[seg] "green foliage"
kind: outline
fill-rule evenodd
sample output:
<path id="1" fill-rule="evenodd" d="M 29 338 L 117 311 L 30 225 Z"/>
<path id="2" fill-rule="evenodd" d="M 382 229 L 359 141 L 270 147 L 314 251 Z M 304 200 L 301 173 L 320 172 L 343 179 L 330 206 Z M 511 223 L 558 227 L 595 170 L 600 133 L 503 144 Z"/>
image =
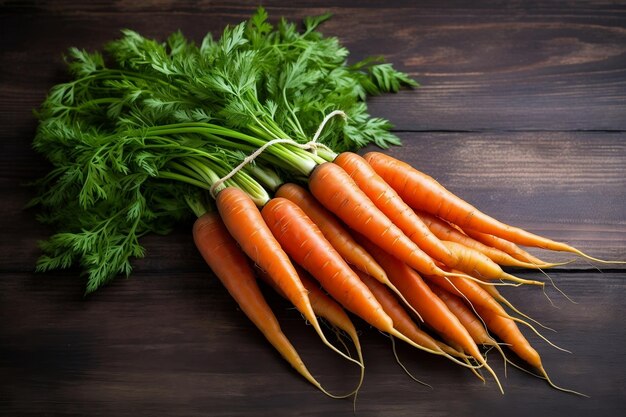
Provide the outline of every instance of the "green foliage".
<path id="1" fill-rule="evenodd" d="M 167 234 L 178 221 L 198 213 L 208 188 L 254 150 L 273 138 L 289 138 L 302 143 L 310 140 L 327 114 L 340 109 L 348 115 L 347 121 L 335 117 L 324 130 L 319 140 L 337 152 L 357 149 L 372 142 L 382 147 L 399 144 L 388 121 L 368 116 L 365 97 L 398 90 L 403 86 L 416 86 L 415 82 L 380 59 L 368 59 L 348 66 L 348 52 L 335 37 L 324 37 L 316 28 L 331 16 L 327 14 L 304 19 L 302 32 L 295 23 L 282 19 L 270 25 L 266 11 L 260 7 L 249 21 L 225 28 L 218 40 L 207 34 L 198 46 L 176 31 L 163 42 L 145 38 L 135 31 L 123 30 L 120 38 L 105 45 L 104 53 L 70 49 L 66 60 L 72 80 L 52 88 L 38 111 L 39 127 L 32 146 L 47 157 L 54 167 L 38 184 L 41 191 L 31 204 L 40 208 L 39 219 L 54 226 L 57 232 L 41 245 L 43 252 L 36 269 L 43 271 L 80 264 L 87 274 L 87 292 L 93 291 L 117 275 L 131 273 L 130 259 L 145 255 L 138 239 L 148 233 Z M 304 177 L 323 158 L 286 144 L 269 147 L 250 168 L 236 174 L 227 184 L 241 187 L 261 204 L 269 196 L 255 178 L 273 187 L 279 179 L 277 171 L 284 180 Z"/>

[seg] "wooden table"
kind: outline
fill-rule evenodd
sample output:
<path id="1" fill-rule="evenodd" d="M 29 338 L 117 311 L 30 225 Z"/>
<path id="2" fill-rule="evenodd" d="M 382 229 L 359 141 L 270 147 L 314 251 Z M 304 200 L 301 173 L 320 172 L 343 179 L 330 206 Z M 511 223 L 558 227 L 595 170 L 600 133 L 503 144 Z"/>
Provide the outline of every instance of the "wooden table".
<path id="1" fill-rule="evenodd" d="M 401 345 L 397 351 L 404 365 L 433 389 L 414 383 L 396 363 L 388 339 L 358 320 L 368 370 L 353 413 L 351 400 L 330 400 L 301 379 L 276 354 L 241 313 L 203 263 L 192 244 L 189 224 L 182 224 L 170 237 L 145 237 L 146 258 L 136 262 L 132 278 L 118 280 L 90 297 L 83 297 L 84 283 L 77 269 L 45 274 L 33 273 L 38 244 L 50 231 L 34 222 L 35 212 L 22 209 L 33 193 L 23 184 L 45 174 L 48 164 L 29 147 L 37 124 L 31 114 L 51 86 L 66 79 L 61 56 L 70 46 L 95 49 L 127 27 L 159 39 L 179 28 L 193 40 L 251 15 L 257 2 L 129 1 L 50 1 L 1 3 L 0 8 L 0 185 L 1 189 L 0 304 L 0 415 L 224 416 L 375 416 L 547 416 L 568 415 L 613 416 L 626 409 L 624 265 L 603 266 L 580 261 L 550 271 L 550 276 L 577 304 L 571 303 L 550 286 L 546 291 L 554 307 L 538 289 L 523 288 L 505 292 L 515 304 L 559 333 L 543 332 L 555 343 L 574 353 L 559 352 L 525 330 L 556 383 L 591 395 L 588 400 L 559 392 L 540 380 L 509 367 L 502 396 L 490 378 L 485 385 L 464 369 Z M 437 178 L 450 189 L 497 218 L 570 243 L 598 257 L 626 260 L 626 6 L 617 2 L 475 2 L 399 1 L 392 4 L 347 0 L 314 2 L 294 0 L 264 2 L 272 17 L 298 18 L 330 10 L 336 16 L 321 28 L 326 34 L 339 36 L 356 58 L 379 53 L 421 82 L 422 88 L 370 100 L 370 113 L 391 119 L 405 146 L 388 151 Z M 349 389 L 357 372 L 324 349 L 311 329 L 282 299 L 267 293 L 285 330 L 319 379 L 335 392 Z M 503 364 L 494 352 L 488 355 L 497 373 L 503 377 Z M 540 273 L 520 271 L 519 276 L 544 279 Z M 550 260 L 570 259 L 565 255 L 547 255 Z"/>

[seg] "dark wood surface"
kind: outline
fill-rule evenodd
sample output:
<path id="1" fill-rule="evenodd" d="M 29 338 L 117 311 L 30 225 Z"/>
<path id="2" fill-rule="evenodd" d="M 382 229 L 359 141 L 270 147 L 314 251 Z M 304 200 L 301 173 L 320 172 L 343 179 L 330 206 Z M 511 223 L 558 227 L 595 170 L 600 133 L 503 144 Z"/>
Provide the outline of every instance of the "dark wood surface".
<path id="1" fill-rule="evenodd" d="M 182 224 L 170 237 L 146 237 L 147 258 L 137 261 L 131 279 L 119 279 L 90 297 L 83 297 L 84 282 L 77 270 L 35 275 L 32 268 L 38 255 L 37 242 L 49 232 L 34 222 L 34 213 L 22 208 L 33 192 L 22 185 L 44 174 L 48 165 L 29 148 L 36 124 L 31 114 L 51 86 L 65 78 L 61 55 L 70 46 L 95 49 L 127 27 L 161 39 L 176 28 L 195 39 L 248 17 L 257 2 L 129 1 L 49 1 L 0 1 L 0 386 L 0 415 L 296 416 L 436 416 L 619 415 L 626 407 L 625 267 L 613 264 L 602 269 L 582 261 L 549 272 L 559 287 L 577 302 L 573 305 L 552 288 L 546 290 L 555 308 L 538 289 L 524 288 L 504 292 L 521 308 L 559 332 L 545 332 L 553 342 L 572 351 L 571 355 L 554 349 L 525 330 L 556 383 L 590 394 L 588 400 L 555 391 L 542 381 L 509 367 L 502 396 L 491 379 L 484 385 L 464 369 L 401 345 L 397 348 L 404 365 L 433 389 L 416 384 L 396 365 L 389 340 L 357 319 L 368 371 L 353 414 L 351 401 L 328 399 L 296 375 L 267 344 L 207 270 L 192 244 L 189 224 Z M 452 190 L 497 218 L 573 244 L 598 257 L 626 260 L 626 5 L 622 2 L 501 2 L 378 2 L 263 1 L 272 16 L 296 18 L 331 10 L 336 16 L 322 28 L 325 33 L 339 36 L 356 58 L 380 53 L 423 83 L 421 88 L 371 100 L 371 113 L 391 119 L 405 146 L 388 151 L 436 177 Z M 324 349 L 310 328 L 282 299 L 267 293 L 284 328 L 320 381 L 337 392 L 350 388 L 357 372 Z M 499 375 L 505 370 L 493 352 L 489 357 Z M 521 271 L 519 276 L 542 279 L 541 274 Z M 562 255 L 547 255 L 551 260 L 570 259 Z"/>

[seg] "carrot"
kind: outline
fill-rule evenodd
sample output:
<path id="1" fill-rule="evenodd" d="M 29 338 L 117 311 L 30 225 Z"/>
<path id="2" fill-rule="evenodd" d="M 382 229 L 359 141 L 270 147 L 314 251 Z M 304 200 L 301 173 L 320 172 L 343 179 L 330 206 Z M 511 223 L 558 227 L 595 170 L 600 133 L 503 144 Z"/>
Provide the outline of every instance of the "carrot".
<path id="1" fill-rule="evenodd" d="M 410 316 L 394 296 L 386 287 L 370 276 L 359 271 L 355 271 L 363 283 L 367 286 L 389 316 L 392 319 L 394 328 L 408 337 L 416 343 L 437 352 L 443 353 L 437 341 L 418 327 L 413 321 Z"/>
<path id="2" fill-rule="evenodd" d="M 393 320 L 394 326 L 397 330 L 419 345 L 429 348 L 437 353 L 447 357 L 453 361 L 459 363 L 453 356 L 464 357 L 464 355 L 447 345 L 435 339 L 417 326 L 408 313 L 391 292 L 382 284 L 377 281 L 372 277 L 359 271 L 355 271 L 359 277 L 367 286 L 389 316 Z"/>
<path id="3" fill-rule="evenodd" d="M 276 192 L 275 196 L 285 198 L 290 200 L 299 206 L 306 214 L 319 228 L 326 238 L 348 263 L 354 266 L 358 269 L 374 277 L 379 281 L 383 283 L 390 283 L 384 271 L 376 262 L 354 239 L 332 213 L 327 210 L 304 188 L 298 185 L 291 183 L 285 183 Z"/>
<path id="4" fill-rule="evenodd" d="M 461 323 L 467 330 L 477 344 L 491 344 L 492 339 L 489 337 L 480 319 L 474 314 L 470 308 L 466 306 L 461 298 L 452 294 L 438 286 L 432 283 L 428 285 L 432 291 L 439 297 L 453 314 L 458 318 Z"/>
<path id="5" fill-rule="evenodd" d="M 489 334 L 483 322 L 464 302 L 460 297 L 452 294 L 431 282 L 430 286 L 433 291 L 446 305 L 468 331 L 477 345 L 494 347 L 504 360 L 505 368 L 505 376 L 506 374 L 506 364 L 511 363 L 498 343 Z"/>
<path id="6" fill-rule="evenodd" d="M 427 347 L 441 355 L 446 356 L 455 362 L 465 365 L 453 357 L 444 352 L 440 345 L 447 346 L 436 340 L 420 329 L 413 321 L 408 313 L 389 290 L 387 287 L 379 282 L 374 278 L 360 271 L 355 271 L 363 283 L 365 283 L 376 298 L 380 303 L 386 313 L 392 318 L 395 328 L 400 332 L 419 345 Z M 423 382 L 414 377 L 408 369 L 402 364 L 396 350 L 394 340 L 392 337 L 392 349 L 397 362 L 407 374 L 414 380 L 419 383 L 430 387 L 430 385 Z M 448 350 L 453 350 L 449 346 Z M 463 354 L 458 353 L 460 357 Z"/>
<path id="7" fill-rule="evenodd" d="M 504 353 L 497 342 L 489 335 L 482 320 L 466 305 L 463 299 L 447 291 L 436 285 L 431 283 L 430 288 L 446 305 L 453 314 L 458 318 L 461 323 L 468 331 L 472 337 L 475 343 L 496 348 L 502 356 L 506 359 Z"/>
<path id="8" fill-rule="evenodd" d="M 496 314 L 489 310 L 476 305 L 476 310 L 489 329 L 506 343 L 509 345 L 510 349 L 518 355 L 522 359 L 534 367 L 538 368 L 542 368 L 542 364 L 540 356 L 523 335 L 517 326 L 514 321 Z"/>
<path id="9" fill-rule="evenodd" d="M 354 266 L 361 271 L 377 279 L 378 281 L 387 286 L 393 291 L 408 305 L 402 296 L 389 280 L 384 271 L 376 262 L 368 252 L 358 244 L 346 229 L 335 216 L 322 206 L 307 190 L 300 186 L 292 183 L 286 183 L 279 188 L 276 193 L 276 197 L 282 197 L 292 201 L 316 224 L 324 236 L 344 259 L 350 264 Z"/>
<path id="10" fill-rule="evenodd" d="M 355 274 L 325 238 L 315 225 L 296 204 L 284 198 L 276 197 L 266 204 L 261 212 L 266 223 L 287 254 L 319 281 L 326 291 L 346 308 L 376 328 L 381 329 L 392 327 L 391 320 L 382 311 L 380 306 L 362 283 L 358 279 Z"/>
<path id="11" fill-rule="evenodd" d="M 505 272 L 498 265 L 485 255 L 477 251 L 456 242 L 446 241 L 441 242 L 447 247 L 456 255 L 457 261 L 457 265 L 450 265 L 450 267 L 458 269 L 466 273 L 484 280 L 507 280 L 523 284 L 527 284 L 544 286 L 543 282 L 532 280 L 525 280 L 514 276 Z"/>
<path id="12" fill-rule="evenodd" d="M 310 373 L 296 351 L 282 331 L 278 322 L 271 309 L 266 302 L 256 282 L 253 271 L 246 256 L 229 233 L 217 213 L 206 213 L 198 218 L 193 225 L 193 235 L 195 244 L 202 256 L 215 274 L 238 304 L 242 310 L 290 365 L 307 380 L 323 392 L 332 397 L 336 397 L 328 393 Z"/>
<path id="13" fill-rule="evenodd" d="M 560 390 L 580 395 L 584 395 L 577 392 L 562 388 L 553 384 L 542 365 L 540 356 L 524 337 L 513 320 L 484 307 L 477 307 L 470 309 L 462 299 L 431 283 L 431 288 L 458 318 L 472 336 L 476 343 L 496 348 L 505 361 L 518 368 L 524 370 L 508 359 L 498 343 L 490 336 L 485 327 L 486 326 L 503 340 L 521 358 L 538 369 L 543 377 L 554 387 Z"/>
<path id="14" fill-rule="evenodd" d="M 546 262 L 534 256 L 521 248 L 514 243 L 490 234 L 469 230 L 462 231 L 474 239 L 486 245 L 500 250 L 521 261 L 528 262 L 534 264 L 545 264 Z"/>
<path id="15" fill-rule="evenodd" d="M 358 362 L 341 352 L 327 340 L 319 324 L 311 306 L 307 292 L 300 280 L 289 258 L 278 243 L 265 223 L 258 209 L 250 197 L 240 189 L 233 187 L 227 187 L 218 193 L 216 200 L 217 207 L 227 229 L 244 251 L 261 269 L 265 270 L 272 279 L 289 300 L 304 316 L 312 325 L 324 343 L 343 357 L 361 366 Z"/>
<path id="16" fill-rule="evenodd" d="M 462 232 L 442 219 L 425 212 L 418 212 L 417 214 L 437 238 L 443 241 L 449 241 L 457 243 L 467 247 L 483 254 L 499 265 L 528 268 L 548 268 L 560 265 L 559 263 L 536 263 L 522 261 L 497 248 L 486 245 Z M 451 267 L 456 267 L 450 264 Z"/>
<path id="17" fill-rule="evenodd" d="M 312 305 L 317 315 L 324 318 L 333 325 L 346 332 L 353 342 L 355 346 L 359 360 L 363 363 L 361 348 L 357 331 L 349 317 L 340 305 L 320 289 L 319 285 L 315 283 L 306 275 L 304 271 L 298 272 L 306 289 L 308 290 Z"/>
<path id="18" fill-rule="evenodd" d="M 424 319 L 426 323 L 444 337 L 457 344 L 478 360 L 482 358 L 477 348 L 473 343 L 470 336 L 462 327 L 458 321 L 427 286 L 417 272 L 404 263 L 373 244 L 365 242 L 361 242 L 385 270 L 390 278 Z"/>
<path id="19" fill-rule="evenodd" d="M 294 202 L 278 197 L 269 201 L 262 210 L 262 214 L 269 228 L 287 253 L 316 279 L 329 294 L 345 308 L 358 316 L 377 329 L 395 336 L 420 349 L 433 353 L 433 351 L 418 345 L 394 329 L 392 319 L 385 313 L 380 304 L 365 285 L 326 239 L 318 228 Z"/>
<path id="20" fill-rule="evenodd" d="M 453 226 L 424 212 L 423 214 L 431 226 L 443 232 L 444 228 L 448 229 L 447 237 L 451 237 L 454 241 L 449 242 L 442 240 L 451 250 L 457 254 L 458 264 L 453 267 L 457 268 L 468 274 L 477 275 L 484 279 L 504 279 L 513 281 L 523 284 L 530 284 L 544 286 L 545 284 L 538 281 L 530 280 L 524 280 L 504 272 L 497 264 L 496 260 L 507 265 L 537 269 L 550 280 L 550 283 L 564 296 L 571 301 L 571 299 L 562 291 L 558 288 L 550 276 L 542 269 L 560 265 L 564 265 L 569 262 L 555 263 L 539 263 L 523 262 L 495 248 L 488 247 L 459 231 Z M 512 247 L 517 247 L 514 243 Z M 427 217 L 431 217 L 430 221 Z"/>
<path id="21" fill-rule="evenodd" d="M 429 256 L 448 265 L 453 265 L 457 262 L 454 254 L 438 239 L 415 213 L 384 180 L 380 177 L 367 161 L 357 154 L 350 152 L 343 152 L 337 156 L 333 162 L 343 168 L 350 176 L 357 185 L 386 216 L 403 231 L 405 235 L 420 247 Z"/>
<path id="22" fill-rule="evenodd" d="M 592 257 L 571 246 L 564 243 L 555 241 L 503 223 L 481 212 L 470 204 L 447 190 L 433 178 L 417 170 L 411 166 L 392 157 L 378 152 L 371 152 L 363 156 L 376 171 L 402 198 L 407 204 L 415 209 L 426 211 L 459 226 L 464 230 L 473 230 L 495 235 L 521 245 L 532 246 L 550 250 L 570 252 L 591 260 L 604 263 L 622 263 L 626 261 L 607 261 Z"/>
<path id="23" fill-rule="evenodd" d="M 331 298 L 314 283 L 308 276 L 306 272 L 299 267 L 294 265 L 302 283 L 308 292 L 312 307 L 317 316 L 324 318 L 334 326 L 346 332 L 352 340 L 357 350 L 357 354 L 361 359 L 362 355 L 359 338 L 356 329 L 349 317 L 340 305 Z M 282 296 L 286 298 L 280 289 L 275 284 L 267 274 L 262 271 L 259 275 L 264 282 L 270 286 Z"/>
<path id="24" fill-rule="evenodd" d="M 362 234 L 374 243 L 420 272 L 425 273 L 444 276 L 449 275 L 438 267 L 430 257 L 425 253 L 396 226 L 388 217 L 383 214 L 342 168 L 333 163 L 327 162 L 317 166 L 309 177 L 309 188 L 311 192 L 320 203 L 336 215 L 351 228 Z"/>
<path id="25" fill-rule="evenodd" d="M 386 271 L 390 279 L 406 297 L 409 302 L 420 314 L 426 323 L 444 338 L 460 348 L 475 359 L 491 373 L 502 391 L 498 378 L 482 356 L 471 336 L 458 319 L 447 307 L 431 290 L 418 273 L 405 263 L 389 254 L 369 241 L 359 241 Z"/>

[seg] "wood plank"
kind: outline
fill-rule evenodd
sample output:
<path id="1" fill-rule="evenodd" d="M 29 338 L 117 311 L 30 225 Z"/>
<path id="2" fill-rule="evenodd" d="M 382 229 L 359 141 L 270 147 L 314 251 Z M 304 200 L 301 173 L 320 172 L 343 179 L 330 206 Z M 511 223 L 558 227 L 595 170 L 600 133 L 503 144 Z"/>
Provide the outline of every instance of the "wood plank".
<path id="1" fill-rule="evenodd" d="M 626 143 L 624 133 L 554 132 L 500 133 L 401 133 L 405 146 L 387 151 L 434 177 L 451 190 L 494 217 L 556 239 L 566 241 L 596 256 L 609 259 L 626 259 Z M 0 253 L 0 268 L 9 271 L 30 271 L 39 253 L 36 242 L 47 237 L 49 230 L 33 222 L 36 210 L 23 211 L 24 204 L 33 196 L 34 190 L 18 185 L 36 177 L 45 165 L 37 167 L 29 152 L 15 157 L 24 161 L 11 172 L 3 172 L 4 178 L 0 177 L 0 189 L 3 195 L 11 197 L 4 203 L 1 229 L 5 231 L 3 249 Z M 147 257 L 134 263 L 138 271 L 191 271 L 201 269 L 203 264 L 192 245 L 189 233 L 191 221 L 167 237 L 153 236 L 146 237 Z M 591 266 L 579 260 L 566 268 L 586 269 Z M 541 256 L 553 259 L 571 259 L 566 255 L 548 253 Z M 621 268 L 625 266 L 612 265 L 608 268 Z"/>
<path id="2" fill-rule="evenodd" d="M 60 274 L 48 280 L 26 273 L 4 275 L 0 283 L 0 316 L 12 319 L 0 321 L 0 391 L 4 393 L 0 408 L 6 415 L 134 415 L 138 412 L 163 415 L 265 416 L 317 415 L 353 416 L 351 401 L 331 400 L 303 381 L 272 350 L 241 314 L 218 283 L 201 273 L 159 275 L 140 274 L 128 282 L 121 281 L 84 300 L 81 287 L 68 275 Z M 506 394 L 500 395 L 491 379 L 484 385 L 466 371 L 442 359 L 434 358 L 401 345 L 398 350 L 403 362 L 415 375 L 434 386 L 432 390 L 412 382 L 395 363 L 387 339 L 358 321 L 367 362 L 367 377 L 356 404 L 358 416 L 393 416 L 512 415 L 584 415 L 607 416 L 626 405 L 623 372 L 625 336 L 620 322 L 625 313 L 623 273 L 558 273 L 555 277 L 563 289 L 579 303 L 575 305 L 556 297 L 557 309 L 553 308 L 538 290 L 525 288 L 510 290 L 510 298 L 533 316 L 559 331 L 548 335 L 553 342 L 575 352 L 571 355 L 555 350 L 523 330 L 544 358 L 545 366 L 557 383 L 590 394 L 587 400 L 554 391 L 543 382 L 511 368 L 503 382 Z M 337 391 L 346 390 L 354 380 L 354 370 L 326 351 L 296 313 L 272 294 L 267 294 L 286 332 L 320 380 Z M 504 371 L 496 354 L 488 357 L 500 376 Z"/>
<path id="3" fill-rule="evenodd" d="M 626 102 L 623 93 L 626 82 L 626 45 L 625 8 L 617 6 L 592 7 L 585 3 L 574 3 L 569 7 L 521 7 L 505 8 L 497 2 L 472 10 L 462 7 L 405 7 L 400 14 L 395 8 L 333 8 L 336 17 L 322 27 L 325 33 L 337 36 L 352 50 L 354 59 L 381 54 L 422 83 L 423 87 L 414 91 L 378 98 L 372 101 L 372 113 L 391 119 L 398 130 L 624 130 L 626 126 Z M 16 139 L 16 133 L 32 130 L 33 122 L 28 113 L 38 105 L 52 85 L 65 79 L 60 56 L 71 46 L 93 49 L 118 36 L 120 28 L 132 28 L 150 37 L 161 38 L 178 29 L 197 41 L 208 31 L 219 32 L 226 23 L 236 23 L 249 16 L 254 7 L 222 7 L 190 10 L 182 7 L 173 13 L 156 5 L 141 11 L 140 19 L 122 7 L 88 9 L 76 14 L 76 7 L 51 6 L 44 2 L 37 14 L 8 13 L 0 16 L 0 25 L 7 35 L 0 38 L 0 59 L 11 64 L 0 67 L 0 104 L 3 109 L 0 133 Z M 275 7 L 270 12 L 298 19 L 308 14 L 321 12 L 324 8 L 303 8 Z M 53 19 L 44 11 L 55 10 Z"/>
<path id="4" fill-rule="evenodd" d="M 570 15 L 585 15 L 591 12 L 596 13 L 612 14 L 624 10 L 624 5 L 619 2 L 607 2 L 599 0 L 556 0 L 548 2 L 511 2 L 500 0 L 483 0 L 470 4 L 462 0 L 452 0 L 445 2 L 434 0 L 421 0 L 417 6 L 413 0 L 396 0 L 382 4 L 377 0 L 344 0 L 340 2 L 329 0 L 320 0 L 313 3 L 309 0 L 273 0 L 262 4 L 267 9 L 327 9 L 346 8 L 358 10 L 371 8 L 378 9 L 382 8 L 395 9 L 419 8 L 429 12 L 445 10 L 462 12 L 466 14 L 480 14 L 484 11 L 498 11 L 504 14 L 513 12 L 524 13 L 563 14 L 563 10 L 567 10 Z M 225 9 L 253 10 L 259 6 L 259 1 L 251 0 L 198 2 L 194 0 L 152 0 L 137 2 L 130 0 L 118 0 L 113 3 L 107 0 L 82 1 L 70 0 L 46 0 L 34 2 L 7 1 L 1 12 L 5 14 L 18 14 L 22 13 L 37 14 L 108 13 L 138 13 L 155 11 L 172 12 L 213 12 Z"/>

